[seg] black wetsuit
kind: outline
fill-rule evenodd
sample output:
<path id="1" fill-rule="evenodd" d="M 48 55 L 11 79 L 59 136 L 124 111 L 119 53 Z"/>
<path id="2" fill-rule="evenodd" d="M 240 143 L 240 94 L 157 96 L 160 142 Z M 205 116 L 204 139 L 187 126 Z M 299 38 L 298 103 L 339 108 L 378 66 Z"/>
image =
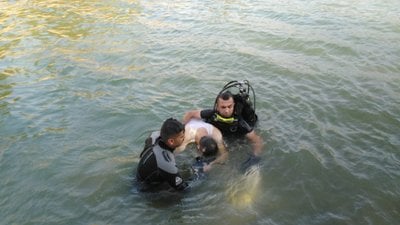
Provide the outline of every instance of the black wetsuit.
<path id="1" fill-rule="evenodd" d="M 201 117 L 205 122 L 210 123 L 219 129 L 224 137 L 242 137 L 253 130 L 253 126 L 252 128 L 242 117 L 235 115 L 234 116 L 234 120 L 232 123 L 228 123 L 217 120 L 216 115 L 216 111 L 212 109 L 205 109 L 200 112 Z"/>
<path id="2" fill-rule="evenodd" d="M 184 181 L 178 172 L 175 161 L 175 157 L 173 153 L 174 149 L 169 148 L 166 144 L 162 142 L 158 136 L 158 132 L 154 132 L 146 141 L 145 148 L 141 154 L 141 158 L 138 165 L 137 172 L 137 180 L 143 183 L 150 189 L 153 187 L 161 186 L 163 184 L 167 183 L 175 189 L 180 191 L 188 188 L 188 184 Z"/>

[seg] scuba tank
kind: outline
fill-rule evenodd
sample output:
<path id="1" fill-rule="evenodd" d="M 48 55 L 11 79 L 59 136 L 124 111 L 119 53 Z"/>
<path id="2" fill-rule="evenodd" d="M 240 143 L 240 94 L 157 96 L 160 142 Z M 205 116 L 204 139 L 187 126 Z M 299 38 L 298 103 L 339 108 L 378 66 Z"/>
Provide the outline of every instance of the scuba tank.
<path id="1" fill-rule="evenodd" d="M 247 80 L 241 81 L 231 81 L 227 83 L 219 93 L 215 101 L 214 106 L 214 110 L 216 110 L 216 106 L 218 98 L 221 94 L 229 90 L 232 94 L 235 102 L 234 115 L 241 117 L 252 127 L 256 125 L 258 117 L 255 111 L 256 110 L 255 97 L 255 93 L 253 88 Z"/>

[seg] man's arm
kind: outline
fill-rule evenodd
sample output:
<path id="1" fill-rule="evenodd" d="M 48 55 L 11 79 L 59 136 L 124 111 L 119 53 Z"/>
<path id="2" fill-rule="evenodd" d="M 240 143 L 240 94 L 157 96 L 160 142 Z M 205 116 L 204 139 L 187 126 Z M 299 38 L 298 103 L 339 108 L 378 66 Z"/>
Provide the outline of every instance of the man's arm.
<path id="1" fill-rule="evenodd" d="M 213 133 L 212 136 L 217 143 L 218 147 L 218 155 L 216 159 L 211 162 L 203 168 L 205 172 L 211 170 L 212 166 L 213 165 L 218 163 L 221 164 L 225 163 L 226 160 L 228 156 L 228 152 L 225 146 L 221 132 L 216 128 L 214 127 Z"/>
<path id="2" fill-rule="evenodd" d="M 185 123 L 189 122 L 189 120 L 193 118 L 200 119 L 201 119 L 201 113 L 200 115 L 201 110 L 195 110 L 187 112 L 184 114 L 183 121 L 182 119 L 183 124 L 187 124 Z"/>
<path id="3" fill-rule="evenodd" d="M 163 170 L 160 170 L 160 174 L 169 185 L 175 189 L 179 191 L 183 191 L 189 188 L 189 187 L 188 183 L 183 180 L 179 173 L 177 173 L 173 174 Z"/>
<path id="4" fill-rule="evenodd" d="M 186 149 L 186 147 L 191 141 L 191 135 L 189 131 L 189 128 L 186 124 L 185 129 L 185 135 L 183 143 L 179 146 L 175 148 L 174 153 L 175 155 L 182 152 Z"/>
<path id="5" fill-rule="evenodd" d="M 218 157 L 212 162 L 214 163 L 218 163 L 223 164 L 226 160 L 228 156 L 228 152 L 225 146 L 222 134 L 218 128 L 214 127 L 213 131 L 212 136 L 217 143 L 218 147 Z"/>
<path id="6" fill-rule="evenodd" d="M 252 130 L 252 131 L 246 134 L 247 139 L 248 138 L 252 145 L 253 150 L 253 154 L 256 156 L 260 156 L 262 151 L 263 143 L 263 142 L 262 138 L 258 135 L 256 134 L 254 130 Z"/>
<path id="7" fill-rule="evenodd" d="M 226 160 L 228 156 L 228 151 L 226 149 L 225 145 L 222 143 L 218 143 L 218 155 L 216 159 L 209 164 L 210 165 L 217 164 L 215 163 L 223 164 Z"/>

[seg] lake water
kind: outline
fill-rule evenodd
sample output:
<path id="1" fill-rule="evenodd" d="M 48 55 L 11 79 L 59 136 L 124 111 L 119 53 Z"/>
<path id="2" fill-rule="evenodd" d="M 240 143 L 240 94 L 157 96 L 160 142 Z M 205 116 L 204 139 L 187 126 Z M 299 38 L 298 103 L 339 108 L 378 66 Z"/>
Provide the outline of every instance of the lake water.
<path id="1" fill-rule="evenodd" d="M 258 1 L 244 0 L 202 1 L 190 0 L 152 1 L 118 0 L 108 1 L 48 0 L 8 0 L 0 3 L 0 224 L 93 224 L 218 224 L 222 225 L 251 224 L 285 225 L 340 224 L 399 224 L 400 218 L 400 5 L 399 0 L 303 1 Z M 181 118 L 187 110 L 212 107 L 216 95 L 227 82 L 233 80 L 248 80 L 255 90 L 257 111 L 260 121 L 256 131 L 265 142 L 260 169 L 246 176 L 237 169 L 251 150 L 245 139 L 227 143 L 230 151 L 229 161 L 213 170 L 205 180 L 195 182 L 191 191 L 182 195 L 173 193 L 149 194 L 138 193 L 133 186 L 133 176 L 145 138 L 168 117 Z M 193 146 L 177 157 L 178 164 L 185 174 L 193 157 Z"/>

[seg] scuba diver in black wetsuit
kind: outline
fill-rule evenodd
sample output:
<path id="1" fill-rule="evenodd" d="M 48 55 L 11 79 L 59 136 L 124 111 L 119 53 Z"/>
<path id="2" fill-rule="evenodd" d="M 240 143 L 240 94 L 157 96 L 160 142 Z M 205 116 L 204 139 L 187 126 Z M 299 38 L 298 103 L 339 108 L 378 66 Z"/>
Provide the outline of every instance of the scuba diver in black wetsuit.
<path id="1" fill-rule="evenodd" d="M 146 140 L 144 149 L 140 155 L 141 158 L 138 165 L 136 176 L 141 185 L 140 191 L 154 191 L 168 189 L 168 185 L 176 190 L 181 191 L 187 190 L 189 186 L 187 182 L 183 180 L 178 171 L 175 161 L 175 157 L 173 151 L 184 141 L 185 131 L 183 124 L 175 119 L 170 118 L 165 121 L 162 126 L 160 132 L 153 132 Z"/>
<path id="2" fill-rule="evenodd" d="M 247 80 L 240 82 L 236 81 L 232 81 L 225 85 L 222 91 L 218 95 L 215 101 L 214 108 L 215 109 L 195 110 L 185 113 L 183 120 L 184 124 L 193 118 L 202 119 L 206 122 L 211 123 L 221 131 L 224 137 L 241 137 L 245 136 L 252 144 L 253 153 L 247 162 L 250 160 L 250 163 L 259 161 L 263 145 L 263 139 L 253 130 L 257 122 L 258 118 L 255 112 L 255 96 L 253 88 L 252 88 Z M 230 90 L 232 88 L 236 88 L 240 91 L 236 94 L 232 94 Z M 253 105 L 250 99 L 250 90 L 253 94 Z"/>

